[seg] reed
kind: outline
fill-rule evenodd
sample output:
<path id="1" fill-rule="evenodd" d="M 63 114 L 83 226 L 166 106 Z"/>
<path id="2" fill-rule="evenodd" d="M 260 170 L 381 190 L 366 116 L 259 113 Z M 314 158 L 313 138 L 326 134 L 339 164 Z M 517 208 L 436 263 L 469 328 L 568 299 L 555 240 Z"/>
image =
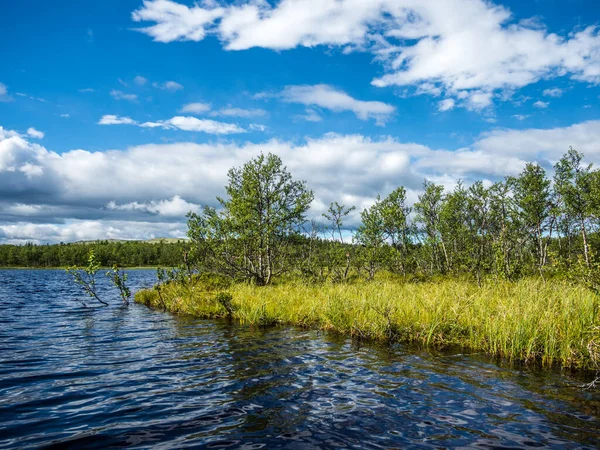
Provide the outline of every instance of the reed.
<path id="1" fill-rule="evenodd" d="M 174 283 L 163 285 L 160 291 L 148 290 L 137 292 L 136 302 L 177 313 L 206 318 L 229 317 L 251 326 L 292 325 L 331 331 L 367 339 L 405 342 L 437 347 L 455 346 L 515 361 L 574 369 L 600 370 L 600 330 L 599 297 L 583 287 L 559 280 L 524 279 L 516 282 L 489 280 L 480 285 L 464 280 L 445 279 L 433 282 L 407 283 L 392 279 L 346 284 L 308 284 L 292 281 L 266 287 L 258 287 L 247 284 L 234 284 L 227 287 L 197 283 L 194 287 Z"/>

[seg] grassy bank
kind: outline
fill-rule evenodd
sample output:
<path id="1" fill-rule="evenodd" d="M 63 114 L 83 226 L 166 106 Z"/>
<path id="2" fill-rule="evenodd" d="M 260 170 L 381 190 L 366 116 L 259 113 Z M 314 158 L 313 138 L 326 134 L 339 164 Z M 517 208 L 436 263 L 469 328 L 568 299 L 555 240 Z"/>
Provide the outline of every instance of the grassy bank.
<path id="1" fill-rule="evenodd" d="M 420 283 L 407 283 L 391 280 L 342 284 L 308 285 L 290 282 L 268 287 L 257 287 L 245 284 L 224 285 L 199 281 L 194 287 L 171 284 L 156 290 L 139 291 L 135 297 L 136 301 L 151 307 L 163 308 L 174 313 L 209 318 L 230 316 L 243 323 L 255 326 L 285 324 L 328 330 L 369 339 L 416 343 L 428 346 L 456 346 L 518 361 L 561 366 L 567 368 L 591 370 L 600 368 L 600 298 L 582 287 L 571 285 L 564 281 L 547 281 L 528 279 L 516 282 L 490 281 L 480 286 L 466 281 L 454 280 Z"/>

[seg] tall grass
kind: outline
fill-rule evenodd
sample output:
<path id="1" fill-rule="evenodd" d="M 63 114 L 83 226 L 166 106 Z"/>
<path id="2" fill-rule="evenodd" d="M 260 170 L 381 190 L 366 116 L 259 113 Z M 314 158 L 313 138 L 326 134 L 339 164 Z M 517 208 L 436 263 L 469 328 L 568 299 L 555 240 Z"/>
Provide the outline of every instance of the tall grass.
<path id="1" fill-rule="evenodd" d="M 434 282 L 408 283 L 388 279 L 350 284 L 331 284 L 309 285 L 291 281 L 268 287 L 258 287 L 246 284 L 234 284 L 225 289 L 231 298 L 223 294 L 224 286 L 210 286 L 200 283 L 193 287 L 173 284 L 163 286 L 160 295 L 155 289 L 136 293 L 136 302 L 178 313 L 210 318 L 229 316 L 251 326 L 286 324 L 332 331 L 369 339 L 388 340 L 434 346 L 456 346 L 518 361 L 585 370 L 600 369 L 600 328 L 599 297 L 582 287 L 570 285 L 567 281 L 527 279 L 516 282 L 502 281 L 488 281 L 480 285 L 461 280 L 443 280 Z"/>

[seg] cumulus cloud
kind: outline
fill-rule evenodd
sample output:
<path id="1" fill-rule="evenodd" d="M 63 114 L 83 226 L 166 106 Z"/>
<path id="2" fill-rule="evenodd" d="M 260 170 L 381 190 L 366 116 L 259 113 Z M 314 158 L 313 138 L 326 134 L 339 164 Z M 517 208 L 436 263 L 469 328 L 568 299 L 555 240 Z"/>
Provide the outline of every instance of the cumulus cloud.
<path id="1" fill-rule="evenodd" d="M 183 106 L 180 110 L 181 113 L 200 114 L 206 113 L 207 112 L 211 110 L 211 105 L 208 103 L 203 103 L 198 102 L 194 103 L 189 103 Z"/>
<path id="2" fill-rule="evenodd" d="M 544 109 L 548 107 L 549 106 L 549 102 L 546 102 L 539 100 L 535 102 L 534 101 L 533 106 L 540 109 Z"/>
<path id="3" fill-rule="evenodd" d="M 552 78 L 566 75 L 575 80 L 590 83 L 600 83 L 600 27 L 593 25 L 561 35 L 549 31 L 540 20 L 523 19 L 517 21 L 509 9 L 485 0 L 328 0 L 282 0 L 275 2 L 245 0 L 224 6 L 210 0 L 190 7 L 171 0 L 144 0 L 142 7 L 132 13 L 133 21 L 155 23 L 138 30 L 161 42 L 184 40 L 200 41 L 209 33 L 216 34 L 227 50 L 242 50 L 257 47 L 280 50 L 321 45 L 340 48 L 345 53 L 355 50 L 372 52 L 382 63 L 386 73 L 372 81 L 375 86 L 413 86 L 416 93 L 444 94 L 457 100 L 457 105 L 480 110 L 491 103 L 498 91 L 508 93 L 546 78 Z"/>
<path id="4" fill-rule="evenodd" d="M 194 117 L 186 116 L 176 116 L 167 120 L 161 120 L 153 122 L 145 122 L 141 123 L 128 117 L 122 117 L 114 115 L 104 115 L 98 122 L 99 125 L 134 125 L 145 128 L 179 129 L 185 131 L 189 131 L 202 132 L 210 134 L 224 134 L 243 133 L 247 131 L 235 124 L 234 124 L 205 119 L 198 119 Z"/>
<path id="5" fill-rule="evenodd" d="M 280 97 L 286 102 L 303 104 L 309 106 L 315 106 L 336 112 L 347 111 L 351 111 L 361 120 L 375 119 L 379 124 L 383 124 L 395 111 L 395 107 L 385 103 L 377 101 L 366 101 L 358 100 L 343 92 L 325 84 L 321 84 L 312 86 L 306 85 L 288 86 L 281 92 Z"/>
<path id="6" fill-rule="evenodd" d="M 204 28 L 210 25 L 215 19 L 221 16 L 223 9 L 218 7 L 205 9 L 198 6 L 190 7 L 168 0 L 144 0 L 143 7 L 137 10 L 132 13 L 132 19 L 136 22 L 156 22 L 157 25 L 146 27 L 138 30 L 153 37 L 155 41 L 162 42 L 171 42 L 177 40 L 184 40 L 199 41 L 203 39 L 206 33 Z"/>
<path id="7" fill-rule="evenodd" d="M 186 235 L 186 226 L 182 223 L 164 223 L 158 222 L 98 220 L 71 220 L 61 224 L 51 224 L 24 222 L 0 224 L 0 242 L 12 244 L 22 244 L 26 242 L 43 243 L 74 242 L 88 240 L 100 240 L 109 239 L 130 240 L 134 239 L 141 240 L 151 239 L 168 236 L 183 239 Z"/>
<path id="8" fill-rule="evenodd" d="M 315 202 L 310 213 L 317 219 L 331 201 L 356 205 L 359 211 L 372 203 L 378 193 L 385 195 L 399 185 L 407 186 L 409 202 L 415 201 L 425 177 L 450 187 L 460 178 L 469 183 L 476 179 L 494 181 L 520 172 L 527 161 L 537 161 L 545 167 L 551 167 L 572 145 L 585 154 L 586 162 L 600 163 L 600 121 L 589 121 L 567 127 L 547 129 L 500 130 L 484 134 L 473 145 L 457 150 L 437 149 L 388 137 L 374 139 L 359 135 L 327 134 L 321 137 L 293 143 L 274 139 L 259 143 L 194 143 L 152 144 L 102 152 L 75 150 L 60 153 L 52 152 L 16 132 L 0 128 L 0 242 L 35 239 L 52 242 L 110 237 L 127 238 L 172 235 L 185 232 L 183 213 L 205 204 L 215 205 L 215 195 L 223 195 L 229 168 L 240 165 L 261 153 L 271 152 L 279 155 L 295 178 L 304 179 L 315 192 Z M 350 218 L 349 224 L 357 224 L 358 212 Z"/>
<path id="9" fill-rule="evenodd" d="M 27 135 L 33 138 L 38 139 L 42 139 L 45 135 L 46 134 L 32 127 L 29 127 L 27 131 Z"/>
<path id="10" fill-rule="evenodd" d="M 196 213 L 201 206 L 196 204 L 187 202 L 178 195 L 174 195 L 171 199 L 147 202 L 141 203 L 137 201 L 123 204 L 118 204 L 114 201 L 109 202 L 106 206 L 107 209 L 121 211 L 141 211 L 164 216 L 181 218 L 191 211 Z"/>
<path id="11" fill-rule="evenodd" d="M 138 96 L 134 94 L 128 94 L 123 92 L 119 90 L 111 90 L 110 95 L 114 98 L 118 100 L 126 100 L 132 102 L 137 102 L 138 98 Z"/>

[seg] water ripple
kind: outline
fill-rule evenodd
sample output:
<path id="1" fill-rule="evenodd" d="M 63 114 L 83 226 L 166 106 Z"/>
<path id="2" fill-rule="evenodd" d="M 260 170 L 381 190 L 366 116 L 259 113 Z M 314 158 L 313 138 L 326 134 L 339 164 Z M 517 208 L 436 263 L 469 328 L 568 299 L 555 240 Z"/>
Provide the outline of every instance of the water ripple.
<path id="1" fill-rule="evenodd" d="M 0 275 L 0 448 L 212 448 L 216 449 L 405 448 L 595 448 L 600 440 L 600 397 L 597 392 L 577 389 L 577 380 L 559 372 L 509 368 L 480 355 L 451 354 L 359 344 L 348 339 L 289 328 L 257 330 L 220 322 L 179 318 L 137 305 L 119 307 L 118 298 L 111 297 L 114 306 L 104 309 L 85 299 L 62 271 L 25 271 L 1 270 Z M 131 271 L 130 279 L 135 288 L 152 285 L 153 271 Z M 99 285 L 103 295 L 109 295 L 104 281 Z"/>

